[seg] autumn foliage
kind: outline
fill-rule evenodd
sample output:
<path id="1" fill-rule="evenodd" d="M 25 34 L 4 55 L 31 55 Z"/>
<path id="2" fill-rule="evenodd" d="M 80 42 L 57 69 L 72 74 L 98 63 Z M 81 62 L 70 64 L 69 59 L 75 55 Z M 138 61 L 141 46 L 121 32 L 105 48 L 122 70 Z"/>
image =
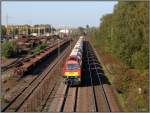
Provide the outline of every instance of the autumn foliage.
<path id="1" fill-rule="evenodd" d="M 119 1 L 117 5 L 114 8 L 114 9 L 113 13 L 105 15 L 101 18 L 101 22 L 99 28 L 91 28 L 90 30 L 90 34 L 94 41 L 94 46 L 101 49 L 105 54 L 108 53 L 110 54 L 119 60 L 123 63 L 125 68 L 126 68 L 126 71 L 121 70 L 117 70 L 115 77 L 113 77 L 113 81 L 112 81 L 117 90 L 123 97 L 125 105 L 126 111 L 148 111 L 148 94 L 149 90 L 148 85 L 149 81 L 148 80 L 149 56 L 148 40 L 149 22 L 149 10 L 149 2 L 147 1 Z"/>

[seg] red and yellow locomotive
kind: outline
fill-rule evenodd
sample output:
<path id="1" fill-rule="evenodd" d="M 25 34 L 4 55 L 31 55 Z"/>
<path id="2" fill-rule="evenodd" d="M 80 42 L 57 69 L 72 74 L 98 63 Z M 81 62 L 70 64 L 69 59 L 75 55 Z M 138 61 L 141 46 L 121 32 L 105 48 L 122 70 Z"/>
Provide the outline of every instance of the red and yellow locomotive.
<path id="1" fill-rule="evenodd" d="M 74 85 L 80 84 L 81 80 L 82 63 L 82 59 L 83 47 L 83 36 L 80 36 L 79 40 L 78 40 L 73 49 L 71 53 L 67 59 L 67 60 L 63 68 L 63 75 L 65 84 L 69 84 Z"/>

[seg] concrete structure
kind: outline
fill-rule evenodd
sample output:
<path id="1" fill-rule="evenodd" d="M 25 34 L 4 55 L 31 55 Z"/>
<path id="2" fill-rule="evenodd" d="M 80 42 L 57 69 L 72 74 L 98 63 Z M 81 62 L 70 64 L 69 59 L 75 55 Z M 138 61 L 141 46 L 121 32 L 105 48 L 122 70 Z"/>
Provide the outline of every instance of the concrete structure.
<path id="1" fill-rule="evenodd" d="M 52 28 L 51 30 L 52 27 L 51 26 L 47 24 L 46 25 L 40 24 L 42 25 L 37 25 L 31 26 L 31 33 L 37 33 L 39 36 L 44 34 L 52 32 Z"/>

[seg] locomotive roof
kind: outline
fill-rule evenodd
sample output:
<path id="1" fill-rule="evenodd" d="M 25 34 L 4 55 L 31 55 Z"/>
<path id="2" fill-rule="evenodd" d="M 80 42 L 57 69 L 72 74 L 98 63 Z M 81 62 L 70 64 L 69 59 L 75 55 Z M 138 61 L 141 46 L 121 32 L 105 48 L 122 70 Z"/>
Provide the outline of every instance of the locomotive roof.
<path id="1" fill-rule="evenodd" d="M 73 49 L 70 55 L 70 56 L 72 55 L 79 56 L 77 55 L 81 54 L 83 45 L 83 36 L 80 36 L 79 40 L 78 40 Z"/>
<path id="2" fill-rule="evenodd" d="M 65 63 L 68 64 L 77 64 L 78 62 L 74 60 L 69 60 Z"/>

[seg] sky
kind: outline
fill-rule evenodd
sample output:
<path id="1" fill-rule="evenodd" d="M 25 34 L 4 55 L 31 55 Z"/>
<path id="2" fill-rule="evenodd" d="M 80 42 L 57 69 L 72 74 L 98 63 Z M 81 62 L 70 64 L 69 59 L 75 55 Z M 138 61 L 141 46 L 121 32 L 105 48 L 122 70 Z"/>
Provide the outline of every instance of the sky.
<path id="1" fill-rule="evenodd" d="M 108 1 L 62 1 L 23 1 L 18 2 L 14 1 L 13 2 L 9 1 L 3 1 L 2 4 L 2 16 L 1 14 L 2 20 L 2 25 L 6 25 L 7 23 L 7 16 L 8 18 L 8 24 L 28 24 L 32 25 L 37 24 L 49 24 L 55 27 L 77 27 L 81 26 L 84 27 L 88 24 L 90 26 L 95 26 L 95 27 L 99 26 L 100 22 L 100 19 L 103 15 L 114 12 L 113 11 L 114 5 L 118 2 Z"/>

